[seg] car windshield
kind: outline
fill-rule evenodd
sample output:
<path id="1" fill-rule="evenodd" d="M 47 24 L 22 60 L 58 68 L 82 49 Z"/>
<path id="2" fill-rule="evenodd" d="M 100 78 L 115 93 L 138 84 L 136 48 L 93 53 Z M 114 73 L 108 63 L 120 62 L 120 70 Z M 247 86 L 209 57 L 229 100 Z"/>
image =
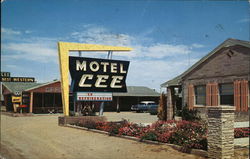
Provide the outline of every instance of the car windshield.
<path id="1" fill-rule="evenodd" d="M 155 103 L 148 103 L 148 105 L 155 105 Z"/>
<path id="2" fill-rule="evenodd" d="M 142 102 L 139 104 L 144 105 L 154 105 L 156 103 L 152 102 Z"/>

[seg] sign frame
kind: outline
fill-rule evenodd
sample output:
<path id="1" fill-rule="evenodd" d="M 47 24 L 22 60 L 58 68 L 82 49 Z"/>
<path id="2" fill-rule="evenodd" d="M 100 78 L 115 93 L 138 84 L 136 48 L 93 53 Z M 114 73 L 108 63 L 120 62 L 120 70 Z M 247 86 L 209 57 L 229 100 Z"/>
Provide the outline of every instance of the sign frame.
<path id="1" fill-rule="evenodd" d="M 110 92 L 76 92 L 76 100 L 79 101 L 112 101 L 113 97 L 113 94 Z"/>
<path id="2" fill-rule="evenodd" d="M 22 97 L 20 96 L 15 96 L 13 95 L 11 99 L 12 103 L 21 103 L 22 99 Z"/>

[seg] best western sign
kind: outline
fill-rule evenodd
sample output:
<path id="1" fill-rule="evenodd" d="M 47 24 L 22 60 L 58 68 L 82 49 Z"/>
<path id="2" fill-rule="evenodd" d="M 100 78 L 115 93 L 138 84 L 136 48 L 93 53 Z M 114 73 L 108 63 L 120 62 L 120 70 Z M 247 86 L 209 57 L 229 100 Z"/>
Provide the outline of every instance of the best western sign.
<path id="1" fill-rule="evenodd" d="M 31 77 L 1 77 L 0 80 L 2 82 L 35 82 L 35 78 Z"/>
<path id="2" fill-rule="evenodd" d="M 126 83 L 125 83 L 129 65 L 129 61 L 112 60 L 102 59 L 89 58 L 77 57 L 69 57 L 69 67 L 72 80 L 72 84 L 73 92 L 125 92 L 127 91 L 126 87 Z"/>
<path id="3" fill-rule="evenodd" d="M 10 77 L 10 72 L 1 72 L 1 77 Z"/>

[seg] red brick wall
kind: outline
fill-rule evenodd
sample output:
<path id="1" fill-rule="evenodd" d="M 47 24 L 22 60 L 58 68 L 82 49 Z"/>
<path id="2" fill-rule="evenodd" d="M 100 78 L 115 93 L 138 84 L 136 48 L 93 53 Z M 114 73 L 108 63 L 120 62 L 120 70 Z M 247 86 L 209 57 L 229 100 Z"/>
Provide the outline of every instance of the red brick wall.
<path id="1" fill-rule="evenodd" d="M 61 86 L 60 81 L 53 83 L 37 88 L 29 91 L 29 92 L 44 93 L 61 93 Z"/>
<path id="2" fill-rule="evenodd" d="M 13 94 L 3 85 L 2 84 L 3 88 L 2 86 L 3 90 L 2 91 L 3 93 L 3 95 L 9 94 Z"/>

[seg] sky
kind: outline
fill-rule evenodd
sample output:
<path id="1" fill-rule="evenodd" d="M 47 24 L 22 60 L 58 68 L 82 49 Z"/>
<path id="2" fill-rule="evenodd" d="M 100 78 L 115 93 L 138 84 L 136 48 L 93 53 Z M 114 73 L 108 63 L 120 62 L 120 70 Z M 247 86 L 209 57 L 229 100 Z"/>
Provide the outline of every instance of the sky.
<path id="1" fill-rule="evenodd" d="M 228 38 L 250 41 L 250 10 L 248 1 L 191 1 L 138 0 L 5 0 L 1 2 L 1 72 L 11 72 L 11 76 L 19 77 L 34 77 L 39 82 L 47 82 L 60 78 L 58 59 L 57 42 L 59 41 L 118 46 L 125 46 L 134 49 L 130 52 L 113 52 L 113 59 L 130 61 L 130 65 L 127 77 L 127 86 L 146 86 L 157 91 L 161 90 L 160 85 L 180 74 Z M 98 52 L 83 52 L 82 56 L 86 57 L 101 58 L 106 58 L 108 53 Z M 71 52 L 70 55 L 79 55 L 75 52 Z"/>

